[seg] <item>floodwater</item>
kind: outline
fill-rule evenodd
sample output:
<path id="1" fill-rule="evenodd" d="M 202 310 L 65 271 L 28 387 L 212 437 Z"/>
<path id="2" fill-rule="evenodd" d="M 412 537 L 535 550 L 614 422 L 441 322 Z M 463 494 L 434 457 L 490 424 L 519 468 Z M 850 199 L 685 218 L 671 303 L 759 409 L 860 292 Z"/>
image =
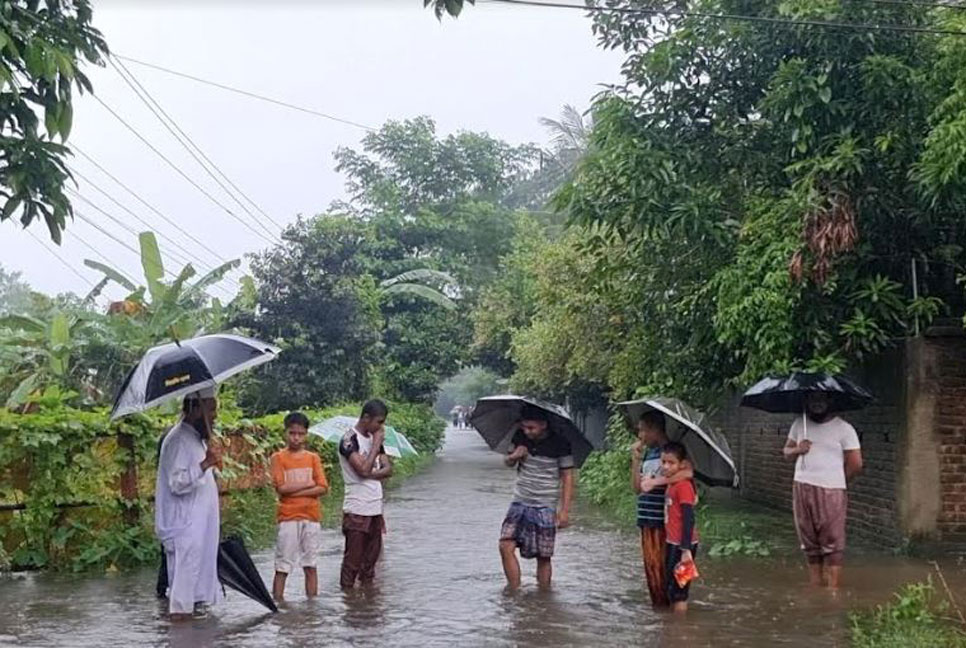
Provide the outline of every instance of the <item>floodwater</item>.
<path id="1" fill-rule="evenodd" d="M 275 616 L 232 590 L 207 620 L 173 626 L 164 620 L 154 594 L 154 570 L 92 576 L 34 574 L 0 581 L 0 646 L 292 646 L 576 646 L 804 646 L 846 646 L 848 610 L 885 602 L 899 584 L 925 578 L 930 568 L 922 562 L 879 556 L 854 557 L 847 566 L 845 587 L 836 595 L 804 587 L 806 576 L 797 556 L 759 560 L 699 560 L 703 578 L 692 589 L 691 611 L 683 619 L 650 609 L 643 586 L 636 530 L 619 529 L 585 506 L 573 513 L 574 526 L 559 533 L 552 592 L 536 590 L 533 562 L 524 562 L 524 589 L 513 595 L 505 593 L 496 539 L 512 488 L 513 475 L 474 433 L 450 431 L 440 460 L 390 494 L 386 510 L 389 531 L 375 591 L 344 595 L 337 590 L 341 537 L 337 529 L 326 529 L 320 568 L 320 598 L 305 602 L 300 574 L 290 576 L 286 606 Z M 253 556 L 267 584 L 272 580 L 272 551 Z M 953 587 L 966 592 L 966 583 L 960 576 L 952 580 Z"/>

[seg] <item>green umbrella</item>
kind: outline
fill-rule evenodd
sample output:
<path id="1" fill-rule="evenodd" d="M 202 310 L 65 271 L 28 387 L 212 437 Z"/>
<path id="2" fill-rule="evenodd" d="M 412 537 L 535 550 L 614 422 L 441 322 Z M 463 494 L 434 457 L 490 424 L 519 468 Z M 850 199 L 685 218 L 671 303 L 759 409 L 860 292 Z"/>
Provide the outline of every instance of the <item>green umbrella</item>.
<path id="1" fill-rule="evenodd" d="M 335 416 L 310 427 L 309 432 L 321 437 L 328 442 L 339 443 L 345 434 L 354 427 L 357 421 L 352 416 Z M 404 435 L 388 424 L 385 428 L 385 439 L 383 445 L 387 455 L 398 458 L 409 456 L 417 456 L 418 452 Z"/>

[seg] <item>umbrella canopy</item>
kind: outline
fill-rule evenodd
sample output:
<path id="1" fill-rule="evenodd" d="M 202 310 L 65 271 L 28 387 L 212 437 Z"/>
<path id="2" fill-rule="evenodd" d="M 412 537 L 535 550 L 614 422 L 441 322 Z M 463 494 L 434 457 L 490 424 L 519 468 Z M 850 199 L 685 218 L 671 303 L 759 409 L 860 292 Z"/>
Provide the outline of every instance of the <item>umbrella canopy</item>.
<path id="1" fill-rule="evenodd" d="M 741 400 L 741 405 L 773 413 L 792 413 L 801 414 L 805 409 L 805 402 L 808 394 L 815 392 L 827 393 L 830 412 L 840 412 L 861 409 L 875 401 L 872 394 L 843 375 L 831 375 L 823 373 L 795 372 L 788 376 L 776 377 L 766 377 L 746 391 Z"/>
<path id="2" fill-rule="evenodd" d="M 237 537 L 230 537 L 220 543 L 217 564 L 217 570 L 219 581 L 224 585 L 229 587 L 262 604 L 273 612 L 277 613 L 278 609 L 256 568 L 241 539 Z"/>
<path id="3" fill-rule="evenodd" d="M 653 397 L 617 403 L 616 406 L 633 428 L 644 413 L 654 410 L 662 412 L 668 420 L 667 433 L 669 440 L 680 442 L 686 447 L 690 460 L 694 466 L 696 476 L 708 485 L 738 488 L 738 475 L 727 440 L 722 434 L 713 430 L 708 423 L 705 414 L 692 408 L 682 401 L 671 398 Z"/>
<path id="4" fill-rule="evenodd" d="M 566 410 L 558 405 L 530 397 L 513 395 L 502 395 L 482 398 L 478 400 L 469 422 L 480 433 L 491 449 L 503 453 L 508 451 L 512 438 L 518 427 L 524 407 L 531 406 L 541 409 L 548 414 L 549 427 L 552 431 L 565 437 L 571 446 L 576 466 L 580 467 L 594 448 L 572 420 Z"/>
<path id="5" fill-rule="evenodd" d="M 321 437 L 329 442 L 339 443 L 346 432 L 353 428 L 357 421 L 352 416 L 335 416 L 310 427 L 309 432 Z M 418 455 L 417 451 L 403 434 L 388 424 L 385 428 L 385 439 L 383 445 L 387 455 L 398 458 Z"/>
<path id="6" fill-rule="evenodd" d="M 211 388 L 238 373 L 273 360 L 279 352 L 278 348 L 251 338 L 228 334 L 214 334 L 150 348 L 127 376 L 115 400 L 111 415 L 112 419 L 142 411 L 206 388 Z"/>

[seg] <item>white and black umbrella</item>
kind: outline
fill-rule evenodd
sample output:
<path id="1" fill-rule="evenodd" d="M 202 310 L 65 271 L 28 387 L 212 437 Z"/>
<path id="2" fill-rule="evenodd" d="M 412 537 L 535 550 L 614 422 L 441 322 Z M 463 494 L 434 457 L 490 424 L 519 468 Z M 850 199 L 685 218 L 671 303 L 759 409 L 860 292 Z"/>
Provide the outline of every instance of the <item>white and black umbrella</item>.
<path id="1" fill-rule="evenodd" d="M 229 334 L 213 334 L 150 348 L 127 376 L 115 400 L 111 415 L 112 419 L 143 411 L 194 392 L 212 388 L 236 374 L 273 360 L 280 353 L 278 348 L 251 338 Z"/>
<path id="2" fill-rule="evenodd" d="M 631 427 L 635 427 L 643 414 L 649 411 L 656 410 L 663 413 L 670 424 L 666 430 L 669 440 L 682 443 L 686 448 L 697 478 L 710 485 L 738 488 L 738 475 L 727 440 L 724 436 L 710 427 L 704 414 L 692 408 L 682 401 L 673 398 L 653 397 L 617 403 L 616 407 L 623 414 Z"/>
<path id="3" fill-rule="evenodd" d="M 517 431 L 524 409 L 528 406 L 538 408 L 546 413 L 550 430 L 563 436 L 570 444 L 576 466 L 580 467 L 594 448 L 572 420 L 566 410 L 558 405 L 532 397 L 513 395 L 498 395 L 478 399 L 470 419 L 471 425 L 480 433 L 491 449 L 503 453 L 508 451 L 513 435 Z"/>

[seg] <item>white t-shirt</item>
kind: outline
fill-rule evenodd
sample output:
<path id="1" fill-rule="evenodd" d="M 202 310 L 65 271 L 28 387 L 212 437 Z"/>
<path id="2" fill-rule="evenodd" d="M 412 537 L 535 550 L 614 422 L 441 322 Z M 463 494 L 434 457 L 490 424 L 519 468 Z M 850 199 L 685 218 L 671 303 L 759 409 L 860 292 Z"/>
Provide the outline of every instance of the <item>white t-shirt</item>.
<path id="1" fill-rule="evenodd" d="M 791 427 L 788 438 L 797 442 L 803 439 L 811 440 L 811 447 L 808 454 L 797 457 L 794 481 L 830 489 L 847 489 L 844 465 L 844 451 L 860 449 L 859 439 L 853 427 L 841 418 L 834 417 L 822 423 L 808 419 L 807 424 L 803 415 L 795 420 Z"/>
<path id="2" fill-rule="evenodd" d="M 339 447 L 339 457 L 345 488 L 343 512 L 364 516 L 374 516 L 383 514 L 383 487 L 380 480 L 360 477 L 349 463 L 348 457 L 357 452 L 365 459 L 372 450 L 372 437 L 361 434 L 353 428 L 344 435 Z M 384 448 L 380 447 L 377 451 L 384 454 Z"/>

